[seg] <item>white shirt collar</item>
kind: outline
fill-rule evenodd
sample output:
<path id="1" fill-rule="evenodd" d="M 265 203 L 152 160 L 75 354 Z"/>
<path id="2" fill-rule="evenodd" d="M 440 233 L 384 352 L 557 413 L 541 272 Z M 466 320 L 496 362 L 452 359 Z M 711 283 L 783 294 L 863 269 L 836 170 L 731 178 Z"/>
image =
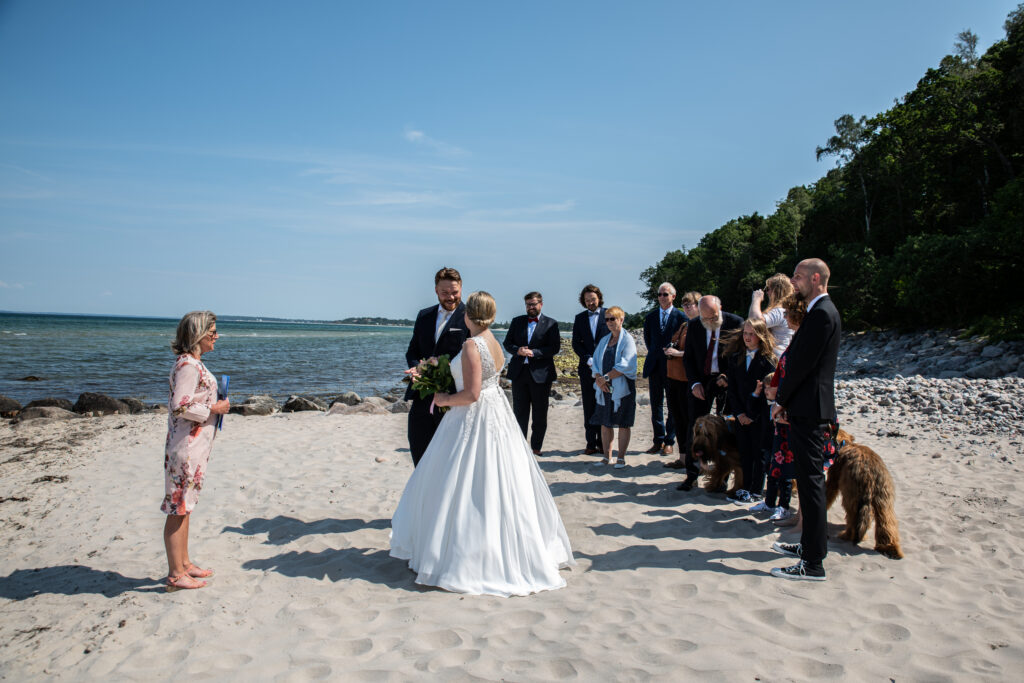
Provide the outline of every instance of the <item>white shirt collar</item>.
<path id="1" fill-rule="evenodd" d="M 816 303 L 823 297 L 827 296 L 827 292 L 816 297 L 808 303 L 808 304 L 806 309 L 808 313 Z"/>

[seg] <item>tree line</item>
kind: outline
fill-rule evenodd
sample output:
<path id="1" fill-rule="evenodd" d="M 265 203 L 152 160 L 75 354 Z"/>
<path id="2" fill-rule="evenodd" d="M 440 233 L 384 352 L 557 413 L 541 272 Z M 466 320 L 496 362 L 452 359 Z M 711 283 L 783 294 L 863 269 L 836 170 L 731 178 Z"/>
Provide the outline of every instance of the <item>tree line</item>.
<path id="1" fill-rule="evenodd" d="M 836 159 L 837 165 L 812 185 L 792 187 L 769 217 L 756 213 L 738 217 L 705 235 L 694 248 L 673 250 L 640 275 L 647 288 L 639 293 L 654 307 L 658 285 L 667 280 L 681 289 L 718 294 L 725 308 L 745 316 L 752 291 L 774 272 L 791 273 L 798 260 L 814 256 L 826 259 L 833 273 L 829 289 L 849 329 L 952 327 L 1008 338 L 1024 336 L 1024 300 L 1012 293 L 1024 266 L 1024 154 L 1024 2 L 1007 16 L 1004 38 L 978 56 L 976 35 L 967 29 L 957 36 L 953 51 L 889 109 L 871 117 L 844 115 L 835 121 L 835 134 L 815 151 L 818 159 Z M 637 313 L 626 323 L 642 321 Z"/>

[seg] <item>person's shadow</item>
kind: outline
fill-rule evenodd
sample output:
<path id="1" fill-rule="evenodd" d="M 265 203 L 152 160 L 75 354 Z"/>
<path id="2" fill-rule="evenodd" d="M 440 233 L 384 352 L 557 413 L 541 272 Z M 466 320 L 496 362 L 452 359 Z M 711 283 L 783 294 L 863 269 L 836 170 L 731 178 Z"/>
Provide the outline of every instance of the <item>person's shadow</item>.
<path id="1" fill-rule="evenodd" d="M 242 564 L 243 569 L 252 570 L 273 571 L 289 577 L 303 577 L 321 580 L 326 579 L 336 582 L 347 579 L 361 580 L 394 588 L 417 592 L 432 590 L 414 583 L 414 575 L 403 561 L 393 557 L 385 550 L 353 547 L 341 549 L 326 549 L 319 552 L 301 551 L 291 551 L 268 558 L 250 560 Z"/>
<path id="2" fill-rule="evenodd" d="M 377 519 L 369 521 L 358 519 L 336 519 L 330 518 L 308 522 L 295 518 L 280 515 L 274 518 L 254 518 L 246 521 L 239 527 L 225 526 L 221 533 L 237 533 L 249 536 L 267 534 L 266 544 L 283 545 L 306 535 L 319 534 L 349 533 L 363 529 L 389 529 L 391 523 L 391 519 Z"/>
<path id="3" fill-rule="evenodd" d="M 80 565 L 59 565 L 50 567 L 16 570 L 6 577 L 0 577 L 0 597 L 18 601 L 42 594 L 77 595 L 84 594 L 98 594 L 110 598 L 129 592 L 164 592 L 165 588 L 160 579 L 127 577 L 115 571 L 103 571 Z"/>

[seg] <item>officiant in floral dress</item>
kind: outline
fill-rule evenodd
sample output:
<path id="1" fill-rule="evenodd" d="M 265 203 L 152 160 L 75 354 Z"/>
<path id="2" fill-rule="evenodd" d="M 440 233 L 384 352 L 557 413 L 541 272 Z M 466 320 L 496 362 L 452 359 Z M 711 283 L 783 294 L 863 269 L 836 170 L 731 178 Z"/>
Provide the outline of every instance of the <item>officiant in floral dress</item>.
<path id="1" fill-rule="evenodd" d="M 217 400 L 217 380 L 201 360 L 202 354 L 212 351 L 219 336 L 216 327 L 216 317 L 211 311 L 196 311 L 186 314 L 179 323 L 172 348 L 178 356 L 170 376 L 170 392 L 168 406 L 168 430 L 165 449 L 165 495 L 160 509 L 166 516 L 164 538 L 169 570 L 166 582 L 169 590 L 202 588 L 207 582 L 200 580 L 214 575 L 211 570 L 198 567 L 191 562 L 188 550 L 189 517 L 198 501 L 216 434 L 216 419 L 230 410 L 229 400 Z"/>

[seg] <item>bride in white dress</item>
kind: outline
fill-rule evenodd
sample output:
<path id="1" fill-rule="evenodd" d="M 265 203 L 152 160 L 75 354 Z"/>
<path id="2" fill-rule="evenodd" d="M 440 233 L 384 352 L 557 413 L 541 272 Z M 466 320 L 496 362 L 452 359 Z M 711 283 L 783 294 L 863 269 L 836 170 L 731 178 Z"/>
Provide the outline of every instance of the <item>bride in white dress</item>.
<path id="1" fill-rule="evenodd" d="M 525 595 L 566 586 L 558 568 L 575 564 L 566 532 L 548 486 L 498 382 L 504 357 L 501 347 L 488 328 L 497 313 L 493 298 L 485 292 L 476 292 L 467 299 L 466 324 L 472 335 L 450 365 L 458 393 L 435 395 L 435 404 L 450 407 L 407 484 L 392 520 L 391 556 L 408 561 L 410 568 L 418 574 L 415 582 L 461 593 L 504 596 Z"/>

